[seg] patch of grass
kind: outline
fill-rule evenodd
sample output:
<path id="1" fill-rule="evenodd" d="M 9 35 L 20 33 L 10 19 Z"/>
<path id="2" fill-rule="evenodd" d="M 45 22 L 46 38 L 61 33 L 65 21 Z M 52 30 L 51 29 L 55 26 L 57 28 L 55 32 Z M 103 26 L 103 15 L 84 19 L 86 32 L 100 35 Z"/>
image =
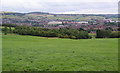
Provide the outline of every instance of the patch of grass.
<path id="1" fill-rule="evenodd" d="M 3 60 L 3 64 L 2 65 L 3 71 L 26 71 L 117 71 L 118 69 L 118 39 L 114 38 L 115 39 L 83 39 L 79 40 L 65 39 L 48 39 L 40 37 L 30 36 L 12 35 L 3 35 L 2 39 L 3 43 L 2 41 L 3 50 L 2 48 Z"/>

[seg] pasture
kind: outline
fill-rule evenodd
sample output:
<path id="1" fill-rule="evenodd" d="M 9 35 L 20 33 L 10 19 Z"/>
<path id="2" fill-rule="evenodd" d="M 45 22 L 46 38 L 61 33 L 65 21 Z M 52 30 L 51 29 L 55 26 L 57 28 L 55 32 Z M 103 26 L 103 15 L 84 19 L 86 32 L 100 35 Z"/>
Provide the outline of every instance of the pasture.
<path id="1" fill-rule="evenodd" d="M 45 38 L 33 36 L 29 36 L 13 35 L 3 35 L 2 40 L 2 70 L 5 71 L 117 71 L 118 69 L 118 40 L 117 38 L 111 39 L 82 39 L 78 40 L 66 39 L 52 38 L 54 39 L 49 38 Z"/>

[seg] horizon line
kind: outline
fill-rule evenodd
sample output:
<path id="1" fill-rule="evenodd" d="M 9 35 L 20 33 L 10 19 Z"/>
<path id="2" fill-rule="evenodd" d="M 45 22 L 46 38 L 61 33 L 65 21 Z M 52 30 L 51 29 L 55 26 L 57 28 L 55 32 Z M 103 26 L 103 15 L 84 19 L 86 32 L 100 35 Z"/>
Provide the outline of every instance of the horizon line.
<path id="1" fill-rule="evenodd" d="M 0 13 L 5 12 L 11 13 L 9 12 L 14 13 L 28 13 L 39 12 L 52 14 L 97 14 L 95 15 L 99 14 L 97 15 L 104 14 L 120 14 L 120 13 L 66 13 L 60 12 L 62 13 L 58 12 L 60 13 L 55 12 L 57 13 L 51 12 L 40 11 L 36 11 L 24 12 L 12 11 L 0 11 Z"/>

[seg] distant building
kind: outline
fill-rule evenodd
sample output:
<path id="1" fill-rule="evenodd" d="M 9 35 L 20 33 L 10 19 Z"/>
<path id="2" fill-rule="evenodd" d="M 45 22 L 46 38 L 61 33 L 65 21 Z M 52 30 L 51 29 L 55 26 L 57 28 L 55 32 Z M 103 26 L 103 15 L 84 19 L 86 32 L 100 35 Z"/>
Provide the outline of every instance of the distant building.
<path id="1" fill-rule="evenodd" d="M 60 25 L 57 27 L 62 28 L 69 27 L 69 25 Z"/>
<path id="2" fill-rule="evenodd" d="M 116 22 L 120 22 L 120 21 L 114 21 Z"/>
<path id="3" fill-rule="evenodd" d="M 82 22 L 76 22 L 79 24 L 88 24 L 88 22 L 84 21 L 80 21 Z"/>
<path id="4" fill-rule="evenodd" d="M 113 21 L 110 19 L 104 19 L 104 21 L 109 22 Z"/>
<path id="5" fill-rule="evenodd" d="M 52 21 L 47 23 L 49 24 L 47 25 L 53 25 L 62 24 L 62 22 L 60 21 Z"/>
<path id="6" fill-rule="evenodd" d="M 90 31 L 91 34 L 96 34 L 96 31 Z"/>

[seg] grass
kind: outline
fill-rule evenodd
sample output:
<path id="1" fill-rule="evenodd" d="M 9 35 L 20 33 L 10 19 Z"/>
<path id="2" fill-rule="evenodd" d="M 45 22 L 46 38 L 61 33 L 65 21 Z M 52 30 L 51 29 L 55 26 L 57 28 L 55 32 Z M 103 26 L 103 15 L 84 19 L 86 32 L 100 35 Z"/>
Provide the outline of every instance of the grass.
<path id="1" fill-rule="evenodd" d="M 65 39 L 49 39 L 40 37 L 30 36 L 12 35 L 3 35 L 2 39 L 3 43 L 2 41 L 3 50 L 2 48 L 3 57 L 2 70 L 5 71 L 117 71 L 118 69 L 118 45 L 117 40 L 119 39 L 83 39 L 79 40 Z"/>

